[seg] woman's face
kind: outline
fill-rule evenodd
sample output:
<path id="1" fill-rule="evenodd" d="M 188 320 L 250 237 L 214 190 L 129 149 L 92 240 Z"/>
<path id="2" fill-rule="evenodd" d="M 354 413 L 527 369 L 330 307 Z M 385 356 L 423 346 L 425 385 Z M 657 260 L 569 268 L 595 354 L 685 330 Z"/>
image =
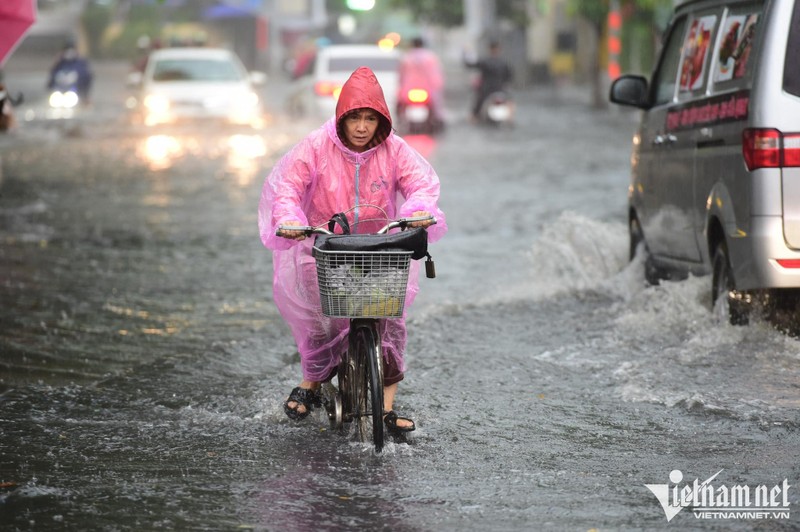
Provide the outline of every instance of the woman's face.
<path id="1" fill-rule="evenodd" d="M 379 124 L 379 116 L 377 112 L 371 109 L 361 109 L 352 112 L 346 115 L 343 121 L 343 128 L 347 143 L 350 148 L 357 152 L 361 152 L 366 151 L 368 146 L 372 140 Z"/>

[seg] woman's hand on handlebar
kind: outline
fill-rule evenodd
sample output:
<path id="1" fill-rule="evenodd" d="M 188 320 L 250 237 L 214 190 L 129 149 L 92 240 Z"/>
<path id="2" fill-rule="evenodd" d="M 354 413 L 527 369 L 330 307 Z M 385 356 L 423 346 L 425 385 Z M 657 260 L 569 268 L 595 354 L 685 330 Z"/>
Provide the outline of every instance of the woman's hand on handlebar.
<path id="1" fill-rule="evenodd" d="M 294 221 L 287 221 L 280 224 L 279 228 L 276 232 L 277 236 L 289 239 L 300 241 L 304 240 L 307 236 L 305 231 L 301 230 L 294 230 L 286 229 L 286 226 L 293 226 L 304 227 L 300 222 Z"/>
<path id="2" fill-rule="evenodd" d="M 289 220 L 278 225 L 276 229 L 276 235 L 285 238 L 300 241 L 313 234 L 325 234 L 332 235 L 334 233 L 322 227 L 318 227 L 306 226 L 295 220 Z M 402 229 L 408 228 L 428 227 L 437 223 L 435 219 L 428 211 L 415 211 L 411 216 L 392 221 L 379 230 L 377 234 L 385 234 L 390 230 L 398 227 Z"/>
<path id="3" fill-rule="evenodd" d="M 412 221 L 408 222 L 408 227 L 427 227 L 435 223 L 435 219 L 431 217 L 430 213 L 426 211 L 415 211 L 410 217 L 417 218 L 426 218 L 428 219 L 417 221 Z"/>

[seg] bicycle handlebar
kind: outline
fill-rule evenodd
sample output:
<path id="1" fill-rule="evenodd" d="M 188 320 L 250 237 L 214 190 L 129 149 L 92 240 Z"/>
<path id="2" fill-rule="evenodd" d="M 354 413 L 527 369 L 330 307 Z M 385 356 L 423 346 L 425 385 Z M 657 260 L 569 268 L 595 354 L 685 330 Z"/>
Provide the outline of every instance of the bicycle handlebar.
<path id="1" fill-rule="evenodd" d="M 322 227 L 285 225 L 282 224 L 277 227 L 276 235 L 285 238 L 292 238 L 286 235 L 286 232 L 301 232 L 304 236 L 309 236 L 313 234 L 325 234 L 330 235 L 334 233 Z M 431 215 L 426 216 L 410 217 L 401 218 L 391 221 L 378 231 L 376 234 L 385 234 L 390 230 L 396 228 L 406 229 L 411 223 L 427 221 L 431 221 L 430 225 L 437 224 L 436 219 Z"/>

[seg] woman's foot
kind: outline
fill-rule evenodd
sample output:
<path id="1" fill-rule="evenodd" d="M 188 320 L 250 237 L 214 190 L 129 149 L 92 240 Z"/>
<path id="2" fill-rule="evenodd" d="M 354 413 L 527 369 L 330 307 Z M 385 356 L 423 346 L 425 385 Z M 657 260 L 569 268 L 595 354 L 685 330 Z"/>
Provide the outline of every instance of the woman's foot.
<path id="1" fill-rule="evenodd" d="M 395 397 L 399 384 L 397 382 L 384 387 L 384 423 L 390 432 L 398 433 L 415 431 L 415 424 L 410 418 L 400 417 L 393 410 L 394 397 Z"/>
<path id="2" fill-rule="evenodd" d="M 390 433 L 402 433 L 414 431 L 416 427 L 414 421 L 409 418 L 401 417 L 394 411 L 392 410 L 387 412 L 384 412 L 383 421 Z"/>
<path id="3" fill-rule="evenodd" d="M 300 420 L 305 418 L 315 406 L 320 406 L 321 403 L 318 391 L 319 383 L 315 383 L 308 381 L 303 381 L 300 386 L 294 388 L 287 399 L 284 403 L 284 411 L 289 418 L 295 420 Z"/>

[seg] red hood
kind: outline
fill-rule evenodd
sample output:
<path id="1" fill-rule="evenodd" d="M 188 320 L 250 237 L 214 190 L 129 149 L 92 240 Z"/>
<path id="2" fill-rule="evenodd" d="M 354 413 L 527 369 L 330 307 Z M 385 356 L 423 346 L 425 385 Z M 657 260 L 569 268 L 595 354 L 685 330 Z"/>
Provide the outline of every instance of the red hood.
<path id="1" fill-rule="evenodd" d="M 336 107 L 337 134 L 344 143 L 345 138 L 341 129 L 341 121 L 344 116 L 353 110 L 365 108 L 373 109 L 381 115 L 381 123 L 378 128 L 370 148 L 377 146 L 388 137 L 392 130 L 391 116 L 381 87 L 374 73 L 367 67 L 358 67 L 351 75 L 342 88 Z"/>

